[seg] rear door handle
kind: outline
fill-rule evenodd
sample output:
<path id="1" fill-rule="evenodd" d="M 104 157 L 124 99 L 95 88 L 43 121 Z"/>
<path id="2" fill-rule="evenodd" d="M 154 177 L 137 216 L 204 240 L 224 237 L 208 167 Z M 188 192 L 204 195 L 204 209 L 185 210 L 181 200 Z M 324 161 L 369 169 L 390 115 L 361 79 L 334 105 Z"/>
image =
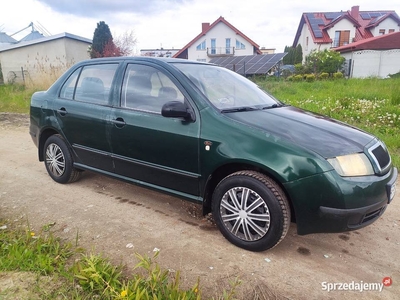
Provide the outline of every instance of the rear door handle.
<path id="1" fill-rule="evenodd" d="M 62 116 L 65 116 L 67 113 L 66 109 L 63 107 L 62 107 L 56 111 Z"/>
<path id="2" fill-rule="evenodd" d="M 123 118 L 119 117 L 115 119 L 113 119 L 110 121 L 116 125 L 116 127 L 121 128 L 125 126 L 126 124 L 126 123 Z"/>

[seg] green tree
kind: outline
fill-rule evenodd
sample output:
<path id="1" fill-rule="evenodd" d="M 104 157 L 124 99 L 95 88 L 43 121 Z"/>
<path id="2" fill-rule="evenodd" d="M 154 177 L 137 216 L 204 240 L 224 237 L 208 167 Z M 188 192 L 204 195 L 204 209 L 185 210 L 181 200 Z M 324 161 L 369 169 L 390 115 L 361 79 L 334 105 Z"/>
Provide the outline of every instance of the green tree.
<path id="1" fill-rule="evenodd" d="M 331 50 L 326 49 L 322 51 L 312 51 L 305 59 L 305 69 L 311 69 L 315 74 L 324 72 L 329 73 L 334 73 L 340 71 L 343 67 L 345 60 L 346 59 L 339 54 L 341 53 Z"/>
<path id="2" fill-rule="evenodd" d="M 294 65 L 302 62 L 302 49 L 301 45 L 296 46 L 298 47 L 286 46 L 285 47 L 284 52 L 288 54 L 283 58 L 283 63 L 285 64 Z"/>
<path id="3" fill-rule="evenodd" d="M 97 27 L 94 32 L 93 41 L 90 51 L 90 58 L 104 57 L 105 55 L 104 51 L 107 45 L 107 49 L 112 48 L 115 46 L 113 42 L 113 38 L 109 27 L 104 21 L 99 21 L 101 22 L 97 23 Z M 113 55 L 111 56 L 115 56 L 117 55 Z M 105 53 L 108 54 L 110 53 Z"/>
<path id="4" fill-rule="evenodd" d="M 294 64 L 302 63 L 303 57 L 302 47 L 299 43 L 295 49 L 295 52 L 293 64 L 296 65 Z"/>

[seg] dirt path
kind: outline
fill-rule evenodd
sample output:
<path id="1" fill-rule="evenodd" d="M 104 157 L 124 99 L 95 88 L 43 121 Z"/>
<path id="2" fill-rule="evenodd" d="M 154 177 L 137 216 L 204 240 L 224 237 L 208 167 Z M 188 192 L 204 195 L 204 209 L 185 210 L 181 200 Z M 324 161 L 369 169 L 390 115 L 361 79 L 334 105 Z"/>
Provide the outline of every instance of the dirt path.
<path id="1" fill-rule="evenodd" d="M 272 250 L 259 253 L 248 252 L 234 246 L 224 239 L 214 225 L 200 215 L 200 207 L 175 198 L 105 177 L 86 172 L 79 182 L 66 185 L 57 184 L 47 175 L 44 165 L 37 160 L 37 151 L 29 135 L 27 115 L 0 114 L 0 217 L 27 218 L 33 228 L 40 229 L 43 225 L 56 222 L 54 229 L 60 237 L 74 241 L 79 234 L 79 244 L 88 250 L 103 254 L 116 262 L 122 262 L 129 267 L 136 265 L 135 252 L 151 255 L 154 248 L 160 249 L 159 261 L 162 267 L 175 271 L 180 269 L 183 283 L 192 286 L 199 277 L 204 295 L 213 296 L 238 275 L 243 282 L 239 291 L 242 299 L 340 299 L 397 299 L 400 294 L 400 262 L 398 255 L 400 248 L 400 191 L 381 219 L 364 229 L 345 234 L 320 234 L 301 236 L 296 235 L 296 227 L 293 223 L 284 241 Z M 381 283 L 385 276 L 390 276 L 394 283 L 389 287 L 384 287 L 382 291 L 323 291 L 323 283 Z M 132 248 L 125 247 L 131 242 Z"/>

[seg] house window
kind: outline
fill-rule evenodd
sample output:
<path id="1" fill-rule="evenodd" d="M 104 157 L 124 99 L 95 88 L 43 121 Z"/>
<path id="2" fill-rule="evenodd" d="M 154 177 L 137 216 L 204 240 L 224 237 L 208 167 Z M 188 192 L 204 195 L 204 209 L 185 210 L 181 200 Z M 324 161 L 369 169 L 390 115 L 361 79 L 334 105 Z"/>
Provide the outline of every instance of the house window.
<path id="1" fill-rule="evenodd" d="M 230 47 L 231 43 L 231 39 L 230 38 L 226 38 L 226 54 L 230 54 L 231 52 L 230 48 L 231 46 Z"/>
<path id="2" fill-rule="evenodd" d="M 335 31 L 335 36 L 334 43 L 333 47 L 338 47 L 349 44 L 350 40 L 350 32 L 349 30 L 346 30 L 342 31 Z"/>
<path id="3" fill-rule="evenodd" d="M 388 33 L 392 33 L 395 32 L 395 29 L 389 29 Z"/>
<path id="4" fill-rule="evenodd" d="M 306 46 L 305 50 L 307 51 L 308 50 L 309 38 L 307 35 L 306 40 Z"/>
<path id="5" fill-rule="evenodd" d="M 245 45 L 238 40 L 236 38 L 236 49 L 245 49 Z"/>
<path id="6" fill-rule="evenodd" d="M 206 41 L 204 40 L 203 42 L 199 44 L 196 48 L 196 50 L 205 50 L 206 48 Z"/>
<path id="7" fill-rule="evenodd" d="M 384 35 L 385 33 L 385 29 L 379 29 L 379 35 Z"/>
<path id="8" fill-rule="evenodd" d="M 211 39 L 211 54 L 216 54 L 216 39 Z"/>

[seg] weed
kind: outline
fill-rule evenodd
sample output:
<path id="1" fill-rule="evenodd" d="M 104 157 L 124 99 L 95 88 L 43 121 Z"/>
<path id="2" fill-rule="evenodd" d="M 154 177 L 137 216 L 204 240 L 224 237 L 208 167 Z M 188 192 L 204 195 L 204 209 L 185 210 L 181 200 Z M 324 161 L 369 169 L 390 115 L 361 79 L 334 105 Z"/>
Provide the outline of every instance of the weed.
<path id="1" fill-rule="evenodd" d="M 81 253 L 79 258 L 71 262 L 80 250 L 72 248 L 70 243 L 61 243 L 50 231 L 56 223 L 43 224 L 41 232 L 36 232 L 27 224 L 26 229 L 10 228 L 11 224 L 3 225 L 7 223 L 0 219 L 0 264 L 0 270 L 4 276 L 12 278 L 17 282 L 25 283 L 23 288 L 16 287 L 6 290 L 0 294 L 0 298 L 11 294 L 15 298 L 36 299 L 35 295 L 42 299 L 121 299 L 166 299 L 197 300 L 201 299 L 200 285 L 199 280 L 189 289 L 181 289 L 180 274 L 178 270 L 174 275 L 168 270 L 163 270 L 156 261 L 160 251 L 155 252 L 154 257 L 143 256 L 137 253 L 136 257 L 139 261 L 133 270 L 133 275 L 129 277 L 122 275 L 123 265 L 115 266 L 107 259 L 99 255 Z M 230 284 L 230 289 L 222 291 L 221 295 L 215 296 L 213 300 L 230 300 L 235 298 L 237 288 L 240 284 L 240 280 L 236 277 Z M 20 291 L 24 293 L 21 297 Z"/>

